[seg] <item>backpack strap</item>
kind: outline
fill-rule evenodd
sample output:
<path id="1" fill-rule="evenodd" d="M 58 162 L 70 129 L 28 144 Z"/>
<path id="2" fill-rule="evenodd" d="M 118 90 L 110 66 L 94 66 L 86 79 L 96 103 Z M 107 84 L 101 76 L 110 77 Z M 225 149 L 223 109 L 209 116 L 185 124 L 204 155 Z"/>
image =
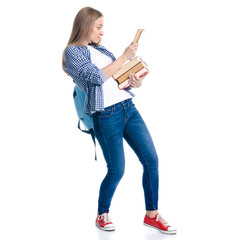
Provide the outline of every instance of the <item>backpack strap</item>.
<path id="1" fill-rule="evenodd" d="M 75 106 L 77 112 L 78 118 L 78 128 L 83 132 L 91 135 L 92 139 L 94 143 L 95 149 L 95 160 L 97 160 L 96 147 L 96 143 L 95 136 L 93 128 L 93 122 L 92 118 L 84 113 L 84 109 L 85 93 L 76 85 L 74 88 L 73 95 Z M 80 122 L 85 126 L 85 129 L 81 129 Z"/>
<path id="2" fill-rule="evenodd" d="M 78 128 L 83 132 L 91 135 L 95 148 L 95 158 L 96 162 L 97 160 L 96 145 L 95 134 L 93 129 L 92 128 L 88 130 L 85 130 L 81 129 L 80 123 L 80 119 L 78 122 Z"/>

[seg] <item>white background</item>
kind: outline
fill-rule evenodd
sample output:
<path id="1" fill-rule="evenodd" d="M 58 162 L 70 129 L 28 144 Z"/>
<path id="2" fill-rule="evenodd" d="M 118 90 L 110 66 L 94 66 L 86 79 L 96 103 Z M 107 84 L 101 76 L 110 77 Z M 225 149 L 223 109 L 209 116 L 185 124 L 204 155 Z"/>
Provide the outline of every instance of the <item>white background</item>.
<path id="1" fill-rule="evenodd" d="M 240 70 L 240 14 L 239 1 L 207 0 L 129 1 L 72 1 L 16 1 L 12 0 L 0 6 L 1 41 L 0 124 L 1 149 L 0 154 L 0 240 L 12 239 L 83 239 L 117 240 L 122 239 L 218 239 L 239 239 L 239 198 L 240 123 Z M 106 173 L 106 165 L 99 145 L 97 146 L 98 162 L 94 162 L 94 150 L 90 136 L 82 134 L 77 128 L 77 117 L 72 99 L 73 81 L 61 70 L 61 55 L 70 35 L 74 17 L 81 8 L 86 6 L 91 6 L 103 12 L 105 22 L 103 44 L 118 57 L 131 42 L 138 28 L 146 29 L 140 40 L 138 55 L 146 61 L 149 67 L 150 74 L 144 81 L 142 88 L 134 90 L 136 97 L 134 101 L 146 122 L 152 135 L 158 152 L 160 164 L 160 181 L 159 210 L 167 221 L 178 228 L 177 236 L 167 236 L 142 225 L 144 214 L 144 201 L 141 183 L 142 168 L 132 150 L 126 145 L 126 171 L 113 199 L 110 216 L 117 228 L 116 232 L 108 233 L 102 232 L 95 227 L 94 222 L 96 217 L 98 192 L 101 181 Z"/>

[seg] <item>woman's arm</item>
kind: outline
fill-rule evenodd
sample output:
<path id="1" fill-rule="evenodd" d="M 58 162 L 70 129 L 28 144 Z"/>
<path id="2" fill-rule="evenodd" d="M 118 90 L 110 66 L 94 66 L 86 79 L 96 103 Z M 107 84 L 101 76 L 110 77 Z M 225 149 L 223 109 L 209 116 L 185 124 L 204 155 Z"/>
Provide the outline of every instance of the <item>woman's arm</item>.
<path id="1" fill-rule="evenodd" d="M 112 76 L 115 72 L 121 68 L 124 63 L 134 57 L 136 53 L 138 47 L 138 43 L 134 44 L 132 44 L 126 48 L 126 49 L 122 55 L 112 63 L 109 65 L 103 68 L 103 70 L 107 79 Z"/>
<path id="2" fill-rule="evenodd" d="M 78 46 L 71 46 L 69 47 L 68 47 L 65 53 L 66 63 L 66 69 L 69 74 L 74 80 L 75 83 L 79 85 L 83 83 L 84 82 L 90 82 L 95 85 L 102 85 L 103 83 L 106 79 L 104 71 L 102 69 L 98 69 L 94 64 L 93 65 L 90 59 L 86 54 L 87 49 L 83 48 L 79 48 Z"/>

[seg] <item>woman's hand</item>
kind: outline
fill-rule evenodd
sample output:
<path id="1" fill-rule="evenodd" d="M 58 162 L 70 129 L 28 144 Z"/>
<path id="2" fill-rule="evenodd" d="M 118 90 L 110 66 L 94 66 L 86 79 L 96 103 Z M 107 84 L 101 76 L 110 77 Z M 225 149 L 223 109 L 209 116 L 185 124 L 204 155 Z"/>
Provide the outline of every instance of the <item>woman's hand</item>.
<path id="1" fill-rule="evenodd" d="M 129 60 L 135 56 L 138 47 L 138 43 L 134 44 L 132 44 L 126 48 L 126 49 L 122 55 L 117 59 L 107 66 L 103 68 L 104 74 L 105 72 L 106 79 L 108 79 L 110 77 L 118 70 Z"/>
<path id="2" fill-rule="evenodd" d="M 127 47 L 124 52 L 122 56 L 124 57 L 126 61 L 132 59 L 135 55 L 138 48 L 138 43 L 134 44 L 132 44 Z"/>
<path id="3" fill-rule="evenodd" d="M 146 73 L 141 77 L 137 77 L 136 74 L 130 74 L 129 79 L 130 87 L 134 88 L 138 88 L 141 87 L 143 79 L 148 75 L 148 72 Z"/>

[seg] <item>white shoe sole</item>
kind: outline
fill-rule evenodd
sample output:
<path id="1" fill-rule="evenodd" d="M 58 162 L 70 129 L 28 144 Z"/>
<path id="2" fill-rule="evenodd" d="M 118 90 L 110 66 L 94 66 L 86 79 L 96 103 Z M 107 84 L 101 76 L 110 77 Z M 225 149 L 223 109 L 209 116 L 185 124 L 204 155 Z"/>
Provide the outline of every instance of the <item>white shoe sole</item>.
<path id="1" fill-rule="evenodd" d="M 177 232 L 177 230 L 165 231 L 155 227 L 147 224 L 145 223 L 143 223 L 145 226 L 153 228 L 161 232 L 162 233 L 171 235 L 169 234 L 176 234 Z"/>
<path id="2" fill-rule="evenodd" d="M 115 227 L 108 228 L 104 228 L 100 226 L 96 223 L 96 226 L 100 229 L 106 231 L 115 231 Z"/>

